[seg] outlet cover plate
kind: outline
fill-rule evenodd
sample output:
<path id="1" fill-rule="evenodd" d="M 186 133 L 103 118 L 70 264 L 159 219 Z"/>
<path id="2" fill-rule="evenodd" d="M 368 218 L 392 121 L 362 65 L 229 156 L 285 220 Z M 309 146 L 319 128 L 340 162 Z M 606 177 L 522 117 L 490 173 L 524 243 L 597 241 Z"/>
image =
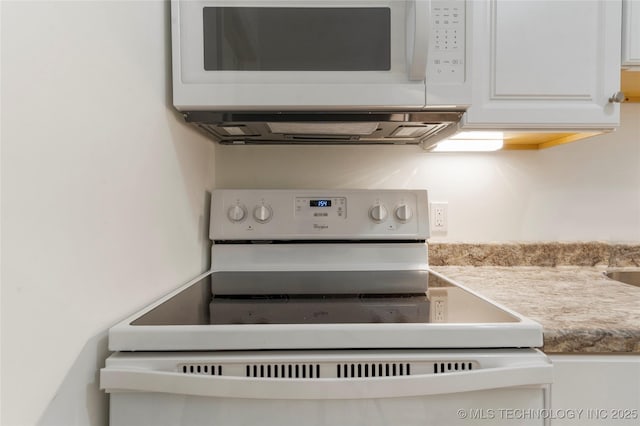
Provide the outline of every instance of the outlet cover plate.
<path id="1" fill-rule="evenodd" d="M 430 221 L 431 233 L 439 235 L 446 235 L 448 228 L 448 202 L 430 202 Z"/>

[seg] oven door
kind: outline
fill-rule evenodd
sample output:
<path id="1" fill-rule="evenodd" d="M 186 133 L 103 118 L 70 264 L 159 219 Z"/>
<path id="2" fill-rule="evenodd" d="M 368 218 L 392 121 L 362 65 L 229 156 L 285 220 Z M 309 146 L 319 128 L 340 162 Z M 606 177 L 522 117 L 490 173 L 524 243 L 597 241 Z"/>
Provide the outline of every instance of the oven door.
<path id="1" fill-rule="evenodd" d="M 110 426 L 148 425 L 159 426 L 245 425 L 276 426 L 298 425 L 385 426 L 492 424 L 499 425 L 548 425 L 549 391 L 552 380 L 552 365 L 541 352 L 526 350 L 447 351 L 351 351 L 213 353 L 117 354 L 107 360 L 107 366 L 101 372 L 101 387 L 110 393 Z"/>
<path id="2" fill-rule="evenodd" d="M 425 83 L 430 7 L 430 1 L 384 0 L 345 0 L 341 1 L 295 0 L 260 1 L 250 0 L 206 0 L 190 1 L 172 0 L 172 37 L 174 104 L 181 111 L 208 110 L 258 110 L 295 108 L 300 109 L 363 109 L 424 108 L 426 93 Z"/>

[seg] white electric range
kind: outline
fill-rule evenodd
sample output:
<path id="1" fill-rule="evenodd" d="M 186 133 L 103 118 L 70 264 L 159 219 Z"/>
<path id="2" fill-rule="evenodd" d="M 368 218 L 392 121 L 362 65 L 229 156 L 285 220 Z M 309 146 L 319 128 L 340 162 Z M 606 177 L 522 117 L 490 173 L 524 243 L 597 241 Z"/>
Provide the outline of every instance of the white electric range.
<path id="1" fill-rule="evenodd" d="M 542 345 L 542 326 L 428 269 L 426 241 L 429 235 L 427 191 L 415 190 L 215 190 L 212 195 L 210 236 L 213 241 L 211 270 L 110 329 L 109 348 L 114 351 L 101 372 L 101 387 L 110 393 L 110 425 L 136 425 L 340 425 L 454 425 L 480 421 L 484 424 L 548 424 L 549 393 L 553 370 L 549 360 L 535 348 Z"/>

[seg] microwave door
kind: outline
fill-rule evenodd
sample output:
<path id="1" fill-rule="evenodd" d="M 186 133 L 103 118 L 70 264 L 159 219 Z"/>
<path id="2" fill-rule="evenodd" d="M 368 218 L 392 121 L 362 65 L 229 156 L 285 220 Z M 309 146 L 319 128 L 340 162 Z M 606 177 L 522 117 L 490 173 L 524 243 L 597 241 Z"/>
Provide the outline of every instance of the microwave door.
<path id="1" fill-rule="evenodd" d="M 182 111 L 205 110 L 253 110 L 286 109 L 331 110 L 420 109 L 425 106 L 425 79 L 428 43 L 429 2 L 390 0 L 323 2 L 316 0 L 286 0 L 271 2 L 206 0 L 200 1 L 174 1 L 172 7 L 174 105 Z"/>

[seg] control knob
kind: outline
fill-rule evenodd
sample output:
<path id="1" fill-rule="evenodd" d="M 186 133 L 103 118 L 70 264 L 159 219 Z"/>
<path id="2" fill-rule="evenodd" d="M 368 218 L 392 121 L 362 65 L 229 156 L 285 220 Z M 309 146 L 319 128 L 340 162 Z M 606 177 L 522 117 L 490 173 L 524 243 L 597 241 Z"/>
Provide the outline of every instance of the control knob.
<path id="1" fill-rule="evenodd" d="M 244 220 L 247 214 L 246 209 L 243 205 L 239 204 L 235 204 L 228 209 L 227 215 L 230 221 L 233 222 L 240 222 Z"/>
<path id="2" fill-rule="evenodd" d="M 412 218 L 412 211 L 410 207 L 406 204 L 400 204 L 395 210 L 395 216 L 397 220 L 403 223 L 407 222 L 408 221 Z"/>
<path id="3" fill-rule="evenodd" d="M 254 219 L 260 223 L 264 223 L 268 222 L 271 218 L 273 213 L 271 207 L 267 205 L 261 204 L 263 205 L 256 206 L 253 212 Z"/>
<path id="4" fill-rule="evenodd" d="M 372 206 L 369 211 L 369 215 L 372 220 L 377 223 L 380 223 L 385 221 L 387 217 L 388 213 L 386 207 L 382 204 L 379 204 Z"/>

